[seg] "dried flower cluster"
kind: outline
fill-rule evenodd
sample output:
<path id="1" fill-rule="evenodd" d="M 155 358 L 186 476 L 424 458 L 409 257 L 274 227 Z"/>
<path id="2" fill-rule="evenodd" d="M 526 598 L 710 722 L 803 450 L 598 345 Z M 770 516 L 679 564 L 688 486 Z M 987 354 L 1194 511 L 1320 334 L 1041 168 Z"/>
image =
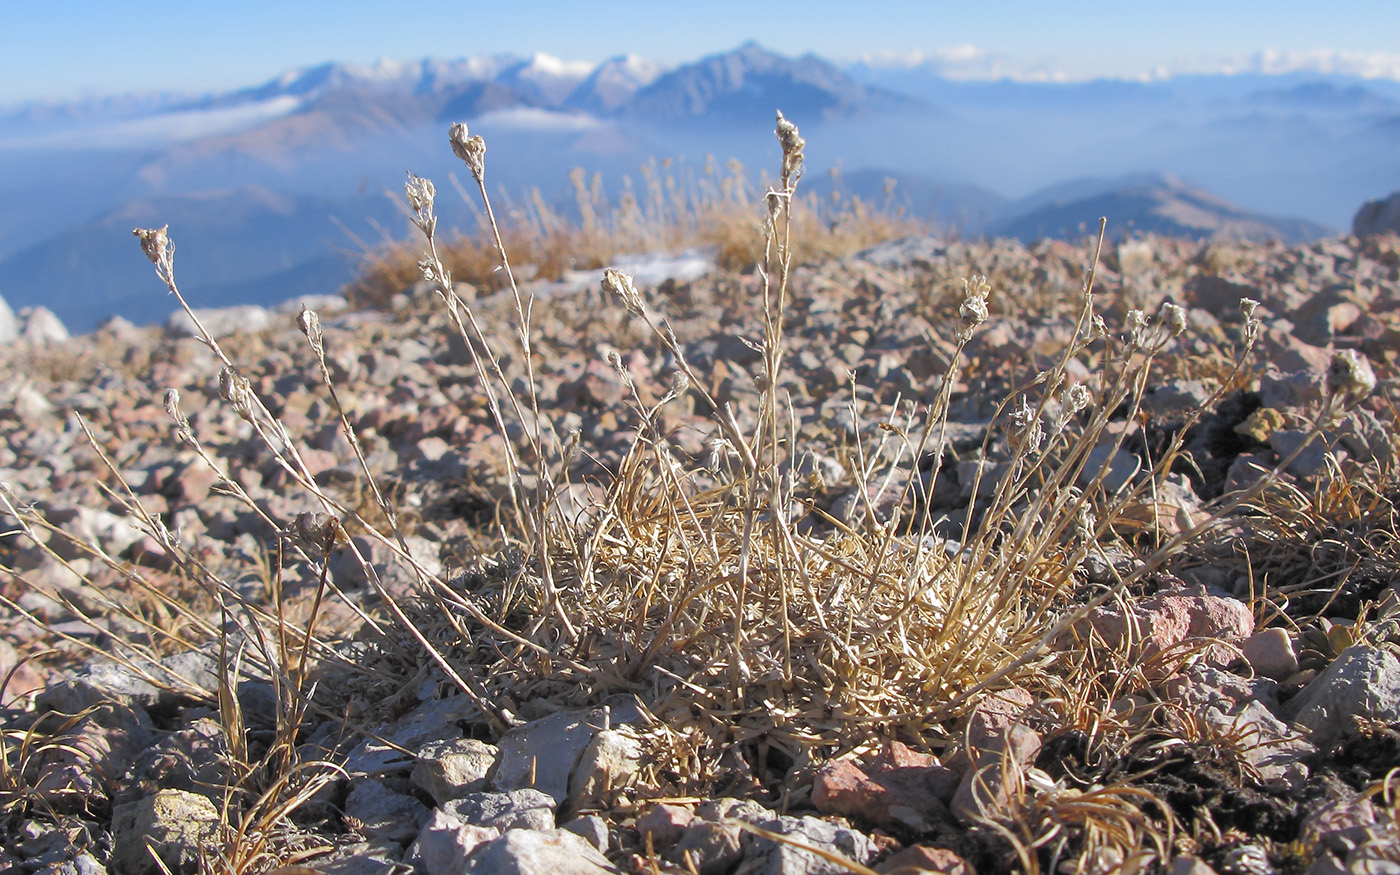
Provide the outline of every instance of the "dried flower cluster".
<path id="1" fill-rule="evenodd" d="M 454 154 L 465 163 L 478 183 L 482 183 L 484 179 L 484 158 L 486 151 L 486 143 L 480 135 L 470 135 L 466 123 L 456 123 L 450 127 L 449 138 Z"/>

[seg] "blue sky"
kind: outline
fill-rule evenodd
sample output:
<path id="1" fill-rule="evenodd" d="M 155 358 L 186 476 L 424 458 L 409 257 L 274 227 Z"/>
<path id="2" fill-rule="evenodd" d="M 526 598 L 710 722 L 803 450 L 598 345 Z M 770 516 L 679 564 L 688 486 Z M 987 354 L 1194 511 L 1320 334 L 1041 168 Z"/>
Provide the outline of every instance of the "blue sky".
<path id="1" fill-rule="evenodd" d="M 723 0 L 683 3 L 665 0 L 524 0 L 484 3 L 473 0 L 422 0 L 398 5 L 376 0 L 247 0 L 126 3 L 103 0 L 0 0 L 0 104 L 150 90 L 219 91 L 263 82 L 287 69 L 331 60 L 364 63 L 387 58 L 454 57 L 488 52 L 549 53 L 570 60 L 596 61 L 630 51 L 672 65 L 733 47 L 751 38 L 784 54 L 811 52 L 842 62 L 876 51 L 943 58 L 953 74 L 1091 77 L 1239 68 L 1260 63 L 1260 52 L 1272 50 L 1264 66 L 1328 65 L 1400 75 L 1400 6 L 1393 0 L 1338 2 L 1195 0 L 1108 3 L 1067 0 L 1040 2 L 876 0 L 872 2 Z"/>

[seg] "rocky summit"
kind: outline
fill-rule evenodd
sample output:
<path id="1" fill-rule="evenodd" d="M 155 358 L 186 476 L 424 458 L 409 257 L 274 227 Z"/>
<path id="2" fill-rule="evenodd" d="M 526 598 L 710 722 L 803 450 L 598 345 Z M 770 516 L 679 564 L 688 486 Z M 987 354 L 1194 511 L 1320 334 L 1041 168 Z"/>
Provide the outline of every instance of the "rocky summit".
<path id="1" fill-rule="evenodd" d="M 184 322 L 160 329 L 115 322 L 88 336 L 12 330 L 0 383 L 0 669 L 5 726 L 0 777 L 0 870 L 28 873 L 644 873 L 1004 872 L 1362 873 L 1400 868 L 1394 772 L 1400 765 L 1400 519 L 1395 480 L 1396 359 L 1400 346 L 1400 239 L 1392 234 L 1286 246 L 1139 237 L 1095 255 L 1092 244 L 961 243 L 916 236 L 794 270 L 781 294 L 754 270 L 648 284 L 621 301 L 598 288 L 526 287 L 528 355 L 518 329 L 522 305 L 510 292 L 472 297 L 454 314 L 427 285 L 402 291 L 390 309 L 355 311 L 339 301 L 204 316 L 214 345 Z"/>

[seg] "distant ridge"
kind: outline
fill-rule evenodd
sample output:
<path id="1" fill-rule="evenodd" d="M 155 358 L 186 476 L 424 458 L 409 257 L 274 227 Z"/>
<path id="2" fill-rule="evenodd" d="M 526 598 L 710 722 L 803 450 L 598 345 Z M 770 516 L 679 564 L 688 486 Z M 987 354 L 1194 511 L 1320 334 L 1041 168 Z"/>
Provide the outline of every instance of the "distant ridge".
<path id="1" fill-rule="evenodd" d="M 833 65 L 811 54 L 792 59 L 771 52 L 751 41 L 730 52 L 709 56 L 666 73 L 635 95 L 627 114 L 656 121 L 676 121 L 703 117 L 731 121 L 770 121 L 776 106 L 794 118 L 825 119 L 921 106 L 923 102 L 880 89 L 861 85 Z"/>
<path id="2" fill-rule="evenodd" d="M 1303 220 L 1270 216 L 1246 210 L 1169 175 L 1132 176 L 1115 184 L 1094 179 L 1057 185 L 1052 196 L 1036 196 L 1005 206 L 1008 217 L 988 224 L 987 236 L 1015 238 L 1028 243 L 1044 238 L 1075 239 L 1096 231 L 1099 216 L 1108 218 L 1106 236 L 1117 241 L 1132 232 L 1149 233 L 1194 239 L 1275 240 L 1286 243 L 1306 242 L 1335 233 L 1329 228 Z M 1080 195 L 1070 194 L 1078 187 Z"/>

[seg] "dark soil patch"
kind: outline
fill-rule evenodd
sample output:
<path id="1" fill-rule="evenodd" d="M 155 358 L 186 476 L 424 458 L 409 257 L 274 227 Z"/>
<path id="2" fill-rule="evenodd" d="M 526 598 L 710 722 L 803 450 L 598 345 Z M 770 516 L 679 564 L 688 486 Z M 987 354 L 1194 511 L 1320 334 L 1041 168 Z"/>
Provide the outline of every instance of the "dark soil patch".
<path id="1" fill-rule="evenodd" d="M 1276 796 L 1251 785 L 1248 778 L 1241 774 L 1234 759 L 1209 745 L 1200 744 L 1175 749 L 1156 765 L 1158 769 L 1140 784 L 1166 802 L 1180 822 L 1188 828 L 1199 822 L 1213 823 L 1220 833 L 1236 830 L 1247 834 L 1264 836 L 1279 842 L 1290 841 L 1296 836 L 1304 811 L 1298 800 Z"/>

